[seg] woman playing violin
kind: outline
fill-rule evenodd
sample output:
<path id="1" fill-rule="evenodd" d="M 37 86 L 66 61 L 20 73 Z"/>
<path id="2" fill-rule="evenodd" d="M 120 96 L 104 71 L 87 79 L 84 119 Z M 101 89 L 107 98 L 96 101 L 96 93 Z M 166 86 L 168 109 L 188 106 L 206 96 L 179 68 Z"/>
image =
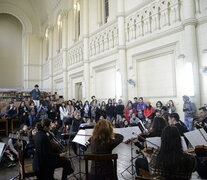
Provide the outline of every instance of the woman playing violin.
<path id="1" fill-rule="evenodd" d="M 180 135 L 178 129 L 174 126 L 168 126 L 164 128 L 164 129 L 161 136 L 161 146 L 159 150 L 155 150 L 152 155 L 150 158 L 150 156 L 145 154 L 147 157 L 149 164 L 149 166 L 150 174 L 153 179 L 157 179 L 180 180 L 180 179 L 185 180 L 191 179 L 191 176 L 192 172 L 196 170 L 197 163 L 196 162 L 196 158 L 193 156 L 184 152 L 182 148 L 181 140 Z"/>
<path id="2" fill-rule="evenodd" d="M 111 154 L 113 149 L 123 141 L 123 136 L 119 134 L 115 134 L 114 135 L 112 126 L 110 122 L 106 120 L 99 120 L 95 127 L 94 128 L 92 137 L 90 138 L 91 144 L 91 150 L 93 154 Z M 100 163 L 96 162 L 92 162 L 91 169 L 91 175 L 90 179 L 93 179 L 112 180 L 114 176 L 113 175 L 113 164 L 111 160 L 107 161 L 101 162 Z M 95 165 L 97 168 L 97 174 L 100 175 L 100 178 L 95 177 Z"/>
<path id="3" fill-rule="evenodd" d="M 138 137 L 138 142 L 134 144 L 138 146 L 138 147 L 143 149 L 145 147 L 141 147 L 139 141 L 143 142 L 143 139 L 144 138 L 151 137 L 160 137 L 162 133 L 162 131 L 167 125 L 166 121 L 162 118 L 161 117 L 158 117 L 154 118 L 153 122 L 152 129 L 149 133 L 144 133 L 139 135 L 142 137 L 143 137 L 143 138 Z M 136 169 L 137 175 L 139 175 L 139 171 L 138 169 L 140 168 L 145 170 L 148 171 L 148 163 L 146 158 L 145 157 L 143 158 L 137 158 L 135 162 Z"/>

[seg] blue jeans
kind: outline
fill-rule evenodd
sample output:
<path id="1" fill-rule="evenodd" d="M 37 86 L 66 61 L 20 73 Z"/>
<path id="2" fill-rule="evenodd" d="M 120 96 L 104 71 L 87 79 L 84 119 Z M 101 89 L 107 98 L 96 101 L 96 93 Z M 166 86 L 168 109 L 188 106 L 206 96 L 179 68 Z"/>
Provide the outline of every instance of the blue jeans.
<path id="1" fill-rule="evenodd" d="M 188 121 L 193 118 L 191 117 L 184 117 L 185 123 L 185 124 L 190 132 L 191 131 L 194 129 L 193 126 L 193 122 Z"/>
<path id="2" fill-rule="evenodd" d="M 111 121 L 115 118 L 113 117 L 107 116 L 107 118 L 105 118 L 109 121 Z"/>
<path id="3" fill-rule="evenodd" d="M 29 115 L 29 120 L 30 128 L 34 127 L 33 126 L 33 122 L 36 120 L 36 116 L 34 115 Z"/>

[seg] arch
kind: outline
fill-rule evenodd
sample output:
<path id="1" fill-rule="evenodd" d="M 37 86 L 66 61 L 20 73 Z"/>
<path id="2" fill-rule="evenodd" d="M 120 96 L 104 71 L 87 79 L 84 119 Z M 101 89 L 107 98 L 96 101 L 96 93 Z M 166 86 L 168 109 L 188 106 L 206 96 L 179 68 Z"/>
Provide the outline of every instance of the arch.
<path id="1" fill-rule="evenodd" d="M 23 34 L 28 34 L 32 33 L 32 25 L 29 19 L 25 13 L 20 9 L 17 7 L 11 4 L 5 3 L 1 3 L 0 9 L 0 13 L 3 13 L 12 15 L 18 19 L 21 23 L 23 28 Z"/>

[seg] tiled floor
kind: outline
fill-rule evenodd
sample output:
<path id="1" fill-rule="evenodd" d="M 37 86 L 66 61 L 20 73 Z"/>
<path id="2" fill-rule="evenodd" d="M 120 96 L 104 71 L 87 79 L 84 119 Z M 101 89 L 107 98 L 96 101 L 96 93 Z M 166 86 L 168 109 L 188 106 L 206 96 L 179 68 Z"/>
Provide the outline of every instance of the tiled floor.
<path id="1" fill-rule="evenodd" d="M 135 179 L 134 176 L 130 175 L 126 170 L 125 174 L 124 172 L 122 177 L 121 173 L 130 165 L 131 152 L 131 148 L 130 144 L 127 144 L 121 143 L 118 147 L 114 149 L 113 153 L 118 153 L 118 161 L 117 165 L 118 179 L 121 180 L 125 180 L 123 179 L 130 180 Z M 18 173 L 18 171 L 17 167 L 9 168 L 7 168 L 0 166 L 0 180 L 8 180 L 14 176 Z M 79 172 L 79 159 L 77 158 L 72 158 L 72 161 L 74 165 L 75 169 L 75 173 Z M 55 178 L 60 179 L 61 179 L 61 177 L 62 169 L 60 168 L 55 170 Z M 85 167 L 84 160 L 80 160 L 81 164 L 81 172 L 85 172 Z M 199 179 L 197 173 L 193 173 L 192 178 L 193 180 L 198 179 Z M 67 178 L 71 180 L 80 179 L 78 174 L 77 178 L 71 176 Z M 133 155 L 136 156 L 135 151 L 137 148 L 133 146 Z M 82 179 L 86 179 L 85 178 L 82 174 Z M 90 148 L 86 151 L 90 152 Z M 29 160 L 30 162 L 32 161 L 30 160 Z M 72 154 L 73 156 L 73 151 Z"/>

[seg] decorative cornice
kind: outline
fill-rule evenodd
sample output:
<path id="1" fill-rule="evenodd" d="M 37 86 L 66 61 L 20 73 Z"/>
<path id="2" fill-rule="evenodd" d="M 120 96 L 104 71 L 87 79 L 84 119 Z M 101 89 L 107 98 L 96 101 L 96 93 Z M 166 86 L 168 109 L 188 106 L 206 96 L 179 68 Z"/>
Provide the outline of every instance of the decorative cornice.
<path id="1" fill-rule="evenodd" d="M 182 21 L 182 25 L 185 27 L 186 26 L 191 25 L 195 26 L 197 24 L 197 20 L 194 18 L 188 18 L 190 19 L 186 19 Z"/>

